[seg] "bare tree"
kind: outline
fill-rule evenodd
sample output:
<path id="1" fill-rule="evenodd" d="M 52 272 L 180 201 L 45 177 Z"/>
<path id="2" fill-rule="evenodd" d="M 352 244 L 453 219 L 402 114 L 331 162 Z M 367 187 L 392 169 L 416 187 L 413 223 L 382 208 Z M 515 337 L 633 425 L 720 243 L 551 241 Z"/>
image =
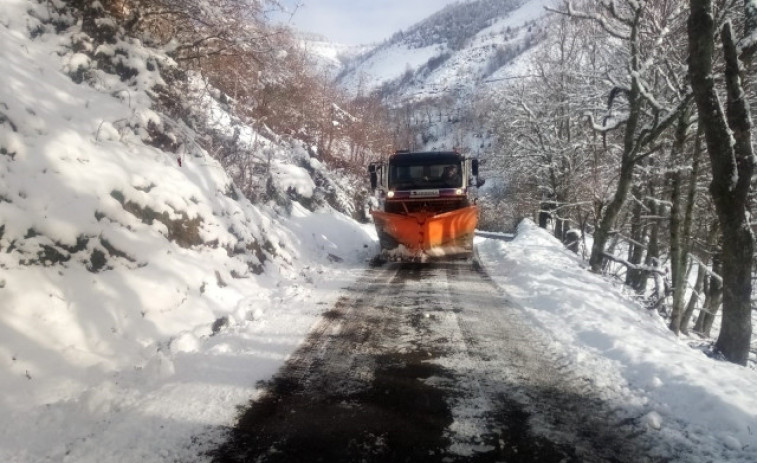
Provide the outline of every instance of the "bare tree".
<path id="1" fill-rule="evenodd" d="M 598 57 L 608 55 L 599 51 L 603 41 L 596 41 L 596 30 L 576 27 L 576 20 L 566 16 L 550 18 L 550 33 L 541 47 L 534 52 L 526 79 L 522 79 L 519 86 L 513 85 L 494 112 L 498 114 L 495 126 L 500 150 L 493 159 L 495 168 L 508 172 L 512 179 L 510 183 L 531 191 L 516 192 L 511 187 L 511 194 L 529 193 L 536 209 L 540 226 L 545 227 L 552 222 L 554 236 L 563 241 L 570 226 L 582 228 L 582 213 L 591 205 L 593 177 L 598 161 L 603 162 L 603 156 L 594 156 L 601 149 L 599 141 L 591 138 L 591 131 L 584 122 L 584 111 L 592 105 L 593 95 L 606 63 Z"/>
<path id="2" fill-rule="evenodd" d="M 651 146 L 662 133 L 675 123 L 679 113 L 689 105 L 690 97 L 665 91 L 668 101 L 663 100 L 655 87 L 657 82 L 664 81 L 667 69 L 659 64 L 670 37 L 670 25 L 681 12 L 677 1 L 648 2 L 599 0 L 593 8 L 588 2 L 580 9 L 576 9 L 571 0 L 565 0 L 563 9 L 559 13 L 594 22 L 600 25 L 613 38 L 623 44 L 621 51 L 625 57 L 626 76 L 615 84 L 609 94 L 608 107 L 611 111 L 625 100 L 621 116 L 608 116 L 602 124 L 594 124 L 596 131 L 604 133 L 620 129 L 622 134 L 620 169 L 616 188 L 609 203 L 598 211 L 602 215 L 594 234 L 594 242 L 590 259 L 591 269 L 596 272 L 602 271 L 606 254 L 605 248 L 614 231 L 616 221 L 626 201 L 633 182 L 634 171 L 639 162 L 657 150 Z"/>
<path id="3" fill-rule="evenodd" d="M 746 41 L 740 51 L 733 34 L 733 28 L 728 20 L 719 28 L 714 12 L 712 0 L 690 0 L 691 9 L 688 26 L 689 36 L 689 75 L 712 167 L 713 178 L 710 187 L 723 235 L 722 260 L 723 294 L 723 319 L 720 333 L 715 347 L 731 362 L 745 365 L 748 359 L 751 339 L 751 285 L 754 242 L 749 219 L 748 200 L 755 163 L 752 145 L 752 128 L 749 104 L 743 91 L 739 52 L 742 59 L 749 59 L 754 51 L 753 42 Z M 725 109 L 719 99 L 714 76 L 716 40 L 719 33 L 725 64 L 724 77 L 727 99 Z M 752 41 L 757 28 L 757 5 L 754 0 L 745 0 L 746 26 L 746 37 Z"/>

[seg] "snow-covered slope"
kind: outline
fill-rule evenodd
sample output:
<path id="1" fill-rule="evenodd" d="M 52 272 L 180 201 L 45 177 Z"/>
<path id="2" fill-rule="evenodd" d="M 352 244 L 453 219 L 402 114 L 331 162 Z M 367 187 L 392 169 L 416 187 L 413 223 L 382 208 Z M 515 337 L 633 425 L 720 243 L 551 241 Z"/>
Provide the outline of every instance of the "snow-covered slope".
<path id="1" fill-rule="evenodd" d="M 70 13 L 59 12 L 47 2 L 4 0 L 0 5 L 0 257 L 0 429 L 0 461 L 186 461 L 200 453 L 189 441 L 192 435 L 232 423 L 236 407 L 254 395 L 256 381 L 270 375 L 296 344 L 333 293 L 321 288 L 347 283 L 352 268 L 373 252 L 370 231 L 328 208 L 314 214 L 294 203 L 285 208 L 279 204 L 253 205 L 244 198 L 221 167 L 196 141 L 197 133 L 153 108 L 151 87 L 164 83 L 154 63 L 172 66 L 166 55 L 128 39 L 90 51 L 136 70 L 128 80 L 106 72 L 85 53 L 74 52 L 72 43 L 85 47 L 90 43 Z M 309 172 L 324 169 L 317 162 L 303 169 L 291 147 L 256 135 L 252 129 L 245 135 L 265 140 L 260 147 L 271 159 L 272 174 L 282 188 L 305 198 L 313 197 L 316 188 Z M 240 343 L 262 332 L 277 343 Z M 175 152 L 158 149 L 160 133 L 172 138 L 164 143 L 180 147 Z M 346 273 L 329 273 L 329 282 L 321 282 L 324 267 L 335 264 Z M 219 127 L 226 121 L 219 106 L 212 118 Z M 300 308 L 294 321 L 286 309 L 293 306 Z M 75 84 L 85 72 L 90 83 Z"/>
<path id="2" fill-rule="evenodd" d="M 623 286 L 615 287 L 601 277 L 590 272 L 580 258 L 569 251 L 555 238 L 529 220 L 524 220 L 518 227 L 517 237 L 511 242 L 478 238 L 477 245 L 482 264 L 494 280 L 537 326 L 552 338 L 550 351 L 564 359 L 573 372 L 604 391 L 602 399 L 618 410 L 618 418 L 644 424 L 658 442 L 658 447 L 638 461 L 671 461 L 691 463 L 722 462 L 753 463 L 757 454 L 757 396 L 754 392 L 757 385 L 756 356 L 751 354 L 749 369 L 708 356 L 703 341 L 696 336 L 675 336 L 659 314 L 630 301 Z"/>
<path id="3" fill-rule="evenodd" d="M 349 45 L 331 42 L 327 38 L 312 34 L 304 34 L 300 33 L 297 37 L 300 45 L 311 60 L 313 65 L 319 74 L 323 75 L 331 79 L 335 78 L 342 70 L 344 66 L 344 62 L 354 58 L 368 51 L 371 46 L 361 45 Z"/>
<path id="4" fill-rule="evenodd" d="M 476 86 L 491 78 L 517 56 L 527 50 L 543 31 L 539 19 L 545 14 L 544 7 L 555 3 L 554 0 L 478 0 L 451 5 L 406 31 L 398 33 L 388 41 L 351 62 L 338 78 L 338 82 L 354 94 L 366 94 L 383 87 L 385 92 L 394 101 L 404 101 L 451 95 L 459 97 L 470 94 Z"/>

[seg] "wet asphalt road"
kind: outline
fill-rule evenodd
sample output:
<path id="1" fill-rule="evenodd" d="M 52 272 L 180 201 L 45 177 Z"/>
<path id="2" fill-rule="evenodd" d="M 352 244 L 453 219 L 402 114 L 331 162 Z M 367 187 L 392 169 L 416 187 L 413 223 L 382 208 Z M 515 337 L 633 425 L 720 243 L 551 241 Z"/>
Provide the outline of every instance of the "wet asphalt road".
<path id="1" fill-rule="evenodd" d="M 267 393 L 242 413 L 227 442 L 212 453 L 213 462 L 602 462 L 668 461 L 649 457 L 644 427 L 601 401 L 589 378 L 581 378 L 559 356 L 549 352 L 547 338 L 531 325 L 527 316 L 502 294 L 475 262 L 460 261 L 448 263 L 414 264 L 388 264 L 366 270 L 364 275 L 319 321 L 304 344 L 266 387 Z"/>

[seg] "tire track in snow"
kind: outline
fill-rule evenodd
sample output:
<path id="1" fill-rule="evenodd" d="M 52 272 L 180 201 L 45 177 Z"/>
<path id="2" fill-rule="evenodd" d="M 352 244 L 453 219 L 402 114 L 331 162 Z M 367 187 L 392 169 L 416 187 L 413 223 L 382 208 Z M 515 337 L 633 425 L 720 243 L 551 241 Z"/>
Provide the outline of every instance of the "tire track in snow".
<path id="1" fill-rule="evenodd" d="M 478 428 L 489 431 L 481 439 L 496 448 L 493 452 L 508 461 L 643 462 L 667 460 L 650 456 L 653 443 L 645 438 L 645 427 L 636 420 L 627 417 L 621 409 L 599 398 L 601 393 L 592 388 L 590 379 L 578 376 L 567 362 L 551 347 L 553 343 L 534 327 L 525 315 L 491 280 L 478 265 L 472 271 L 458 267 L 447 268 L 447 280 L 452 287 L 450 292 L 468 355 L 474 368 L 465 372 L 464 377 L 476 383 L 476 388 L 483 396 L 489 410 L 482 409 Z M 494 305 L 483 302 L 499 298 L 500 303 Z M 465 409 L 466 403 L 459 403 L 459 407 Z"/>
<path id="2" fill-rule="evenodd" d="M 267 392 L 242 414 L 227 443 L 212 454 L 215 462 L 354 462 L 412 461 L 417 462 L 538 462 L 649 461 L 638 438 L 639 427 L 616 416 L 614 409 L 598 399 L 587 382 L 573 374 L 570 366 L 549 350 L 550 344 L 479 268 L 469 262 L 421 264 L 392 264 L 369 270 L 315 326 L 303 345 L 266 387 Z"/>

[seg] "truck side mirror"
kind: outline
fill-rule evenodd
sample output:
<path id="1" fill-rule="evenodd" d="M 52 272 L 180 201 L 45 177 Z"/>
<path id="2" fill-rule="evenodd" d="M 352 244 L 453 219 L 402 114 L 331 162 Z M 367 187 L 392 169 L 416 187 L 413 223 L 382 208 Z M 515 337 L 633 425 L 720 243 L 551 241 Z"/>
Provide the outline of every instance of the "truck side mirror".
<path id="1" fill-rule="evenodd" d="M 478 159 L 473 159 L 472 162 L 471 166 L 472 174 L 477 177 L 479 174 L 479 163 Z"/>

